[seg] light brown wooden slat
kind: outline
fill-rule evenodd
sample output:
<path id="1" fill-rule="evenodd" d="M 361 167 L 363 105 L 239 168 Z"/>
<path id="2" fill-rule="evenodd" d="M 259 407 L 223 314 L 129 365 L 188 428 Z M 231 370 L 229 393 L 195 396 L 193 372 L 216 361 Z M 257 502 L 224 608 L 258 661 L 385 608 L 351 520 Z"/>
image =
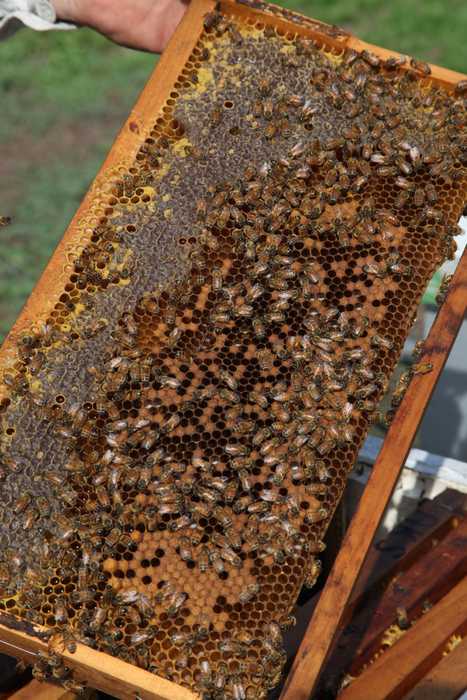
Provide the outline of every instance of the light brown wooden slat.
<path id="1" fill-rule="evenodd" d="M 41 683 L 34 679 L 8 697 L 11 700 L 77 700 L 78 696 L 74 693 L 63 688 L 47 683 Z"/>
<path id="2" fill-rule="evenodd" d="M 339 626 L 342 622 L 352 592 L 379 523 L 388 503 L 422 418 L 463 320 L 467 303 L 467 248 L 457 267 L 447 297 L 436 318 L 425 343 L 423 361 L 432 363 L 433 369 L 429 374 L 414 376 L 389 430 L 362 497 L 357 511 L 352 520 L 338 556 L 305 634 L 291 670 L 286 680 L 280 700 L 307 700 L 315 687 L 321 671 L 330 651 Z"/>
<path id="3" fill-rule="evenodd" d="M 467 689 L 467 638 L 464 638 L 460 644 L 450 653 L 446 656 L 418 683 L 416 687 L 405 696 L 402 700 L 458 700 L 459 696 Z"/>
<path id="4" fill-rule="evenodd" d="M 339 700 L 376 700 L 400 700 L 433 666 L 440 658 L 448 640 L 454 634 L 463 634 L 467 629 L 467 576 L 408 631 L 397 643 L 381 656 L 363 673 L 348 686 L 339 696 Z"/>
<path id="5" fill-rule="evenodd" d="M 79 682 L 85 682 L 89 687 L 104 691 L 122 700 L 134 700 L 137 694 L 141 700 L 199 700 L 199 696 L 187 689 L 109 655 L 92 649 L 78 642 L 76 651 L 71 653 L 65 648 L 60 654 L 65 661 L 66 665 L 75 671 L 75 676 Z M 40 651 L 47 654 L 48 648 L 47 643 L 39 638 L 23 631 L 0 624 L 0 651 L 4 651 L 3 642 L 16 647 L 15 655 L 21 658 L 23 649 L 26 658 L 31 662 L 31 653 L 36 654 Z M 39 632 L 45 628 L 35 628 Z M 58 652 L 58 646 L 54 646 L 54 650 Z M 18 621 L 20 625 L 24 626 L 24 622 Z"/>

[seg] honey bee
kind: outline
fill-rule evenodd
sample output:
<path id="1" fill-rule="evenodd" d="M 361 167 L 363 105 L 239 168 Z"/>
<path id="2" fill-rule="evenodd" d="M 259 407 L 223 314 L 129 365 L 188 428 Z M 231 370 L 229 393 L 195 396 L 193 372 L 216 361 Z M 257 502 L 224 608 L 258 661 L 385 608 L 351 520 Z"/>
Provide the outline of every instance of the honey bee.
<path id="1" fill-rule="evenodd" d="M 242 489 L 247 492 L 251 491 L 251 487 L 252 487 L 249 474 L 247 470 L 243 469 L 242 468 L 239 472 L 239 478 Z"/>
<path id="2" fill-rule="evenodd" d="M 212 673 L 211 667 L 208 660 L 203 659 L 200 664 L 200 677 L 201 675 L 200 681 L 202 685 L 210 685 Z"/>
<path id="3" fill-rule="evenodd" d="M 212 272 L 212 283 L 213 291 L 217 292 L 221 291 L 224 283 L 223 275 L 222 270 L 218 269 L 219 268 L 214 268 Z"/>
<path id="4" fill-rule="evenodd" d="M 383 65 L 385 69 L 390 70 L 394 70 L 406 64 L 408 57 L 400 55 L 401 56 L 392 56 L 385 60 Z"/>
<path id="5" fill-rule="evenodd" d="M 219 506 L 213 507 L 212 515 L 215 519 L 219 521 L 224 528 L 228 528 L 232 526 L 232 519 L 229 510 Z"/>
<path id="6" fill-rule="evenodd" d="M 115 595 L 115 602 L 119 605 L 127 605 L 137 603 L 139 599 L 140 595 L 137 589 L 128 589 L 120 591 Z"/>
<path id="7" fill-rule="evenodd" d="M 309 524 L 314 524 L 320 522 L 328 517 L 329 512 L 327 508 L 322 507 L 314 511 L 306 511 L 304 518 L 305 522 Z"/>
<path id="8" fill-rule="evenodd" d="M 420 340 L 415 343 L 412 353 L 414 360 L 419 360 L 423 352 L 424 344 L 424 340 Z"/>
<path id="9" fill-rule="evenodd" d="M 444 302 L 452 280 L 453 274 L 444 274 L 442 278 L 438 292 L 435 299 L 437 304 L 440 305 Z"/>
<path id="10" fill-rule="evenodd" d="M 219 575 L 225 572 L 225 567 L 221 557 L 217 550 L 210 550 L 209 555 L 209 561 L 215 572 Z"/>
<path id="11" fill-rule="evenodd" d="M 203 546 L 200 551 L 196 560 L 199 568 L 201 572 L 205 572 L 208 570 L 210 561 L 209 558 L 209 549 L 205 546 Z"/>
<path id="12" fill-rule="evenodd" d="M 181 417 L 178 413 L 174 413 L 161 424 L 161 430 L 166 433 L 170 433 L 174 431 L 179 425 L 181 421 Z"/>
<path id="13" fill-rule="evenodd" d="M 428 63 L 417 60 L 415 58 L 411 58 L 410 61 L 410 66 L 415 70 L 425 76 L 427 76 L 431 75 L 431 69 Z"/>
<path id="14" fill-rule="evenodd" d="M 29 365 L 29 370 L 31 374 L 36 375 L 40 371 L 43 366 L 45 359 L 44 354 L 40 352 L 36 352 L 29 362 L 28 367 Z"/>
<path id="15" fill-rule="evenodd" d="M 322 569 L 321 561 L 317 559 L 313 559 L 309 565 L 307 571 L 304 582 L 304 585 L 308 588 L 313 588 L 315 585 L 318 579 Z"/>
<path id="16" fill-rule="evenodd" d="M 381 348 L 385 350 L 389 350 L 393 349 L 394 345 L 390 339 L 379 334 L 375 334 L 371 339 L 371 345 L 377 348 Z"/>
<path id="17" fill-rule="evenodd" d="M 275 465 L 275 470 L 272 479 L 273 484 L 278 486 L 282 484 L 284 480 L 287 473 L 288 466 L 286 462 L 280 462 Z"/>
<path id="18" fill-rule="evenodd" d="M 248 446 L 237 443 L 232 443 L 225 445 L 224 450 L 229 456 L 236 457 L 240 457 L 248 455 Z"/>
<path id="19" fill-rule="evenodd" d="M 408 618 L 407 611 L 404 607 L 397 607 L 396 610 L 397 620 L 397 624 L 401 630 L 407 630 L 410 626 L 410 622 Z"/>
<path id="20" fill-rule="evenodd" d="M 246 700 L 246 692 L 244 684 L 239 680 L 232 681 L 232 694 L 233 700 Z"/>
<path id="21" fill-rule="evenodd" d="M 175 617 L 180 611 L 188 599 L 188 593 L 175 591 L 169 600 L 169 604 L 167 610 L 167 615 L 170 617 Z"/>
<path id="22" fill-rule="evenodd" d="M 180 558 L 184 561 L 193 561 L 193 552 L 192 552 L 190 539 L 187 537 L 181 537 L 179 540 L 179 550 Z"/>
<path id="23" fill-rule="evenodd" d="M 231 481 L 227 486 L 224 493 L 224 501 L 227 503 L 232 503 L 234 500 L 236 496 L 237 492 L 237 485 L 235 481 Z M 232 462 L 232 468 L 235 468 L 235 465 L 233 464 L 234 460 Z"/>
<path id="24" fill-rule="evenodd" d="M 133 633 L 130 638 L 130 642 L 132 645 L 139 646 L 146 643 L 154 638 L 157 632 L 156 628 L 150 626 L 143 630 L 139 630 Z"/>
<path id="25" fill-rule="evenodd" d="M 264 500 L 260 502 L 251 502 L 251 499 L 248 495 L 247 497 L 239 498 L 235 505 L 239 504 L 238 507 L 242 507 L 245 503 L 247 512 L 251 514 L 260 514 L 269 512 L 270 508 L 269 503 Z M 240 510 L 237 512 L 241 512 Z"/>
<path id="26" fill-rule="evenodd" d="M 317 477 L 320 482 L 325 482 L 330 478 L 330 474 L 328 468 L 323 460 L 317 460 L 314 462 L 312 464 L 316 472 Z"/>
<path id="27" fill-rule="evenodd" d="M 432 207 L 428 206 L 423 209 L 422 216 L 423 220 L 430 222 L 437 223 L 437 224 L 441 223 L 443 219 L 443 215 L 441 211 Z"/>
<path id="28" fill-rule="evenodd" d="M 55 602 L 54 613 L 56 624 L 65 624 L 68 619 L 68 614 L 64 599 L 62 598 L 57 598 Z"/>
<path id="29" fill-rule="evenodd" d="M 413 375 L 426 374 L 432 371 L 433 369 L 433 364 L 428 362 L 420 363 L 419 361 L 419 363 L 412 365 L 411 370 Z"/>
<path id="30" fill-rule="evenodd" d="M 205 14 L 203 22 L 204 29 L 209 32 L 213 29 L 216 29 L 223 19 L 221 14 L 217 8 L 211 12 Z"/>
<path id="31" fill-rule="evenodd" d="M 430 204 L 436 204 L 438 200 L 438 195 L 436 189 L 432 183 L 428 183 L 425 187 L 424 193 L 427 200 Z"/>
<path id="32" fill-rule="evenodd" d="M 31 494 L 25 491 L 15 502 L 13 508 L 16 513 L 20 514 L 25 511 L 25 510 L 31 501 Z"/>

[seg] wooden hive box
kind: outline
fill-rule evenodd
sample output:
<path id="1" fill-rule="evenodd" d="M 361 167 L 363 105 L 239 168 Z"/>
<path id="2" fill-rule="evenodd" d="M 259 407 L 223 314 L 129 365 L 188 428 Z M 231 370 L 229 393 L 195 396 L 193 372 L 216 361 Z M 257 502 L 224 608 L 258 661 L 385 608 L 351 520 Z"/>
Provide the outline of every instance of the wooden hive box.
<path id="1" fill-rule="evenodd" d="M 83 682 L 122 698 L 194 698 L 218 685 L 222 697 L 257 698 L 278 681 L 284 657 L 278 639 L 305 579 L 311 585 L 318 574 L 322 538 L 409 329 L 423 290 L 437 266 L 452 253 L 452 237 L 465 200 L 465 168 L 460 161 L 463 76 L 426 64 L 398 64 L 398 54 L 366 44 L 339 30 L 264 3 L 238 4 L 194 0 L 2 349 L 2 487 L 4 491 L 0 649 L 34 664 L 39 678 Z M 286 698 L 307 698 L 324 661 L 374 531 L 465 312 L 466 264 L 463 260 L 424 351 L 423 362 L 404 399 L 284 691 Z M 415 138 L 390 158 L 384 134 L 401 129 Z M 435 145 L 442 135 L 449 147 L 439 159 Z M 52 658 L 48 654 L 51 631 L 55 637 Z M 416 147 L 417 132 L 427 141 Z"/>

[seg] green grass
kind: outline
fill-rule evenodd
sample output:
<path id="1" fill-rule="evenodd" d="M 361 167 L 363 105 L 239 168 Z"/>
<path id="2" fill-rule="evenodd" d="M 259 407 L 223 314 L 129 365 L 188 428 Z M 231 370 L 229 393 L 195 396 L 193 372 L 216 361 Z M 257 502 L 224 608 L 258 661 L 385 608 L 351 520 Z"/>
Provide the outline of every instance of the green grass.
<path id="1" fill-rule="evenodd" d="M 37 137 L 63 119 L 105 119 L 115 99 L 129 107 L 146 80 L 156 60 L 155 56 L 118 47 L 93 31 L 83 29 L 79 31 L 39 33 L 23 30 L 1 46 L 0 99 L 2 103 L 2 120 L 0 126 L 0 141 L 24 128 L 24 123 L 18 124 L 19 114 L 26 120 L 28 132 Z"/>
<path id="2" fill-rule="evenodd" d="M 102 162 L 114 138 L 150 74 L 157 60 L 155 56 L 118 47 L 90 30 L 41 34 L 24 30 L 0 46 L 0 101 L 2 105 L 2 119 L 0 123 L 0 213 L 13 216 L 13 225 L 0 230 L 0 339 L 8 331 Z"/>
<path id="3" fill-rule="evenodd" d="M 104 157 L 155 63 L 154 56 L 117 47 L 90 30 L 41 34 L 24 30 L 0 45 L 0 99 L 2 115 L 0 122 L 0 214 L 10 214 L 14 220 L 13 225 L 0 231 L 0 338 L 12 324 Z M 467 68 L 467 3 L 463 0 L 371 0 L 288 0 L 282 4 L 321 20 L 342 25 L 363 39 L 465 72 Z"/>

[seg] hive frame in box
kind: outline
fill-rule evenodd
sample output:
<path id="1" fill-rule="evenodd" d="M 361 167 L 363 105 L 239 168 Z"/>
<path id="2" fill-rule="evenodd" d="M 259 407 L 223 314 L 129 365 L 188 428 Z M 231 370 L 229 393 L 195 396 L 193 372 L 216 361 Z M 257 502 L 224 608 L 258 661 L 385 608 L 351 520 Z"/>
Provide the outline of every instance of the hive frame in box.
<path id="1" fill-rule="evenodd" d="M 433 363 L 433 370 L 427 375 L 414 377 L 396 415 L 327 583 L 304 637 L 281 696 L 282 700 L 305 700 L 312 693 L 331 647 L 372 540 L 429 400 L 457 334 L 467 308 L 467 253 L 463 254 L 446 298 L 425 344 L 424 361 Z M 46 318 L 60 295 L 59 279 L 61 270 L 66 269 L 68 251 L 80 241 L 84 216 L 112 169 L 130 164 L 190 55 L 203 28 L 204 15 L 215 8 L 214 0 L 193 0 L 187 12 L 96 178 L 2 348 L 1 363 L 4 369 L 15 363 L 17 338 L 32 323 Z M 143 700 L 195 700 L 199 696 L 192 691 L 78 643 L 76 652 L 62 651 L 66 664 L 74 670 L 76 678 L 122 699 L 139 697 Z M 248 3 L 221 2 L 221 7 L 245 18 L 253 17 L 286 33 L 290 31 L 312 39 L 326 33 L 326 42 L 340 52 L 347 48 L 370 50 L 384 59 L 398 54 L 363 42 L 345 33 L 283 9 L 252 0 Z M 46 630 L 9 615 L 0 615 L 0 650 L 32 664 L 47 649 Z M 450 88 L 465 76 L 433 65 L 430 80 Z"/>

